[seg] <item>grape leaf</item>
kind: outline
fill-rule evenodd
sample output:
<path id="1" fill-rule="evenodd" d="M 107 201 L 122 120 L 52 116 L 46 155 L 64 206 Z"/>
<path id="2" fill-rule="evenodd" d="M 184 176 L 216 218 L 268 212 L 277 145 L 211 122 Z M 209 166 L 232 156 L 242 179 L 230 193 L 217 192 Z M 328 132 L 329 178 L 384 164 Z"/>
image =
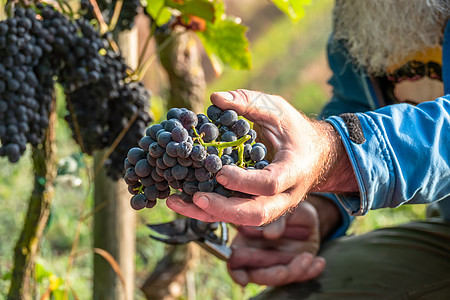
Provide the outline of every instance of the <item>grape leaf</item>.
<path id="1" fill-rule="evenodd" d="M 190 15 L 198 17 L 204 19 L 209 22 L 214 22 L 215 16 L 215 11 L 214 4 L 209 1 L 205 0 L 166 0 L 166 6 L 176 9 L 181 12 L 182 15 Z"/>
<path id="2" fill-rule="evenodd" d="M 205 31 L 197 33 L 201 40 L 208 55 L 215 60 L 218 58 L 224 63 L 229 65 L 235 69 L 251 69 L 251 55 L 249 49 L 249 44 L 245 34 L 247 28 L 244 26 L 231 19 L 227 19 L 223 20 L 216 20 L 215 24 L 207 23 L 207 27 Z"/>
<path id="3" fill-rule="evenodd" d="M 283 12 L 294 22 L 296 22 L 300 20 L 304 15 L 304 6 L 310 4 L 312 0 L 272 0 L 273 3 Z"/>
<path id="4" fill-rule="evenodd" d="M 169 9 L 165 4 L 165 0 L 151 0 L 147 2 L 146 10 L 149 15 L 153 18 L 158 26 L 161 26 L 167 23 L 170 19 L 172 15 L 171 11 Z"/>

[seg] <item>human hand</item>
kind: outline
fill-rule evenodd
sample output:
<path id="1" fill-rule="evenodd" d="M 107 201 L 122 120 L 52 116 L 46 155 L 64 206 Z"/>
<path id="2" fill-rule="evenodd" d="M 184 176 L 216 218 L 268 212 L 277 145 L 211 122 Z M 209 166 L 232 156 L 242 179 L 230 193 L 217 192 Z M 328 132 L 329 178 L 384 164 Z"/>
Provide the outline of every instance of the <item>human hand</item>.
<path id="1" fill-rule="evenodd" d="M 193 198 L 193 203 L 184 203 L 178 195 L 171 195 L 167 200 L 167 206 L 173 210 L 186 216 L 208 222 L 221 221 L 244 225 L 256 226 L 268 223 L 276 219 L 289 209 L 296 206 L 313 187 L 319 190 L 326 186 L 326 178 L 335 168 L 343 147 L 337 134 L 329 123 L 311 120 L 299 112 L 281 97 L 247 90 L 238 90 L 227 93 L 215 93 L 210 96 L 213 104 L 223 109 L 232 109 L 254 123 L 254 128 L 258 131 L 258 135 L 268 147 L 270 152 L 275 154 L 271 163 L 262 170 L 248 170 L 231 166 L 224 166 L 218 173 L 216 177 L 218 182 L 228 189 L 252 195 L 246 198 L 240 197 L 232 197 L 228 198 L 215 193 L 208 193 L 196 192 Z"/>
<path id="2" fill-rule="evenodd" d="M 227 265 L 230 275 L 234 281 L 243 286 L 251 282 L 263 285 L 275 286 L 288 284 L 294 282 L 302 282 L 316 277 L 322 273 L 325 267 L 325 261 L 322 257 L 316 256 L 320 245 L 319 226 L 319 220 L 317 212 L 313 205 L 307 202 L 302 202 L 294 211 L 263 227 L 239 227 L 239 231 L 232 244 L 233 253 Z"/>

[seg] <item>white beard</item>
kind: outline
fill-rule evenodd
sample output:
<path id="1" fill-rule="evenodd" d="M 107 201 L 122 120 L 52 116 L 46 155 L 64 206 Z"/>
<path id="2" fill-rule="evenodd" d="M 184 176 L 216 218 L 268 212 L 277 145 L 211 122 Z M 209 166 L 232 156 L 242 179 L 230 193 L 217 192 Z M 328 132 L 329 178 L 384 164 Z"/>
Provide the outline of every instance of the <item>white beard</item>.
<path id="1" fill-rule="evenodd" d="M 442 39 L 445 22 L 450 16 L 450 0 L 337 0 L 334 12 L 334 38 L 338 40 L 345 40 L 350 54 L 357 65 L 364 68 L 372 75 L 382 75 L 386 73 L 386 68 L 404 60 L 409 56 L 432 47 L 438 46 Z"/>

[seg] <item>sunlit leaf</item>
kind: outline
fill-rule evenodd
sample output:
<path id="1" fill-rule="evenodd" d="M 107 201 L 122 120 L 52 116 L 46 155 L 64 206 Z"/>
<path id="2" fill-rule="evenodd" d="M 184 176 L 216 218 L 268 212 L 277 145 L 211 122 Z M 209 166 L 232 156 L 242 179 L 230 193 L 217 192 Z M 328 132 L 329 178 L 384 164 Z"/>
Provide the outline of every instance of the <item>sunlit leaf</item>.
<path id="1" fill-rule="evenodd" d="M 147 2 L 146 10 L 149 15 L 153 18 L 158 26 L 161 26 L 167 23 L 170 19 L 172 15 L 172 14 L 168 7 L 165 6 L 165 0 L 151 0 Z"/>
<path id="2" fill-rule="evenodd" d="M 214 24 L 208 23 L 207 28 L 204 32 L 197 32 L 204 46 L 206 51 L 210 57 L 214 54 L 225 64 L 230 66 L 235 69 L 251 69 L 251 55 L 249 49 L 249 44 L 245 34 L 247 28 L 233 20 L 228 19 L 226 20 L 217 20 Z"/>
<path id="3" fill-rule="evenodd" d="M 47 278 L 53 275 L 53 273 L 46 270 L 45 269 L 41 264 L 37 263 L 35 265 L 35 272 L 36 282 L 41 283 L 42 283 L 43 279 Z"/>
<path id="4" fill-rule="evenodd" d="M 215 8 L 213 3 L 209 1 L 205 0 L 188 0 L 184 1 L 174 0 L 166 0 L 166 6 L 176 9 L 181 12 L 182 15 L 189 15 L 198 17 L 204 19 L 209 22 L 214 22 L 215 14 Z"/>

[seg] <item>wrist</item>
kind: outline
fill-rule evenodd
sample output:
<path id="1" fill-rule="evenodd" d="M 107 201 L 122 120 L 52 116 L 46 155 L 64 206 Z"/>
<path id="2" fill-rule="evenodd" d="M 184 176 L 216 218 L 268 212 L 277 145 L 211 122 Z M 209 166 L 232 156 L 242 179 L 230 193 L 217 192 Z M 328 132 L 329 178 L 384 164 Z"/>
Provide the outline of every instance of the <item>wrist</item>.
<path id="1" fill-rule="evenodd" d="M 319 121 L 318 124 L 319 136 L 321 137 L 318 141 L 321 145 L 317 147 L 323 151 L 319 151 L 321 155 L 318 165 L 320 170 L 317 179 L 316 184 L 311 188 L 311 192 L 321 192 L 344 193 L 357 192 L 359 191 L 356 179 L 350 160 L 339 135 L 331 124 L 324 121 Z"/>

